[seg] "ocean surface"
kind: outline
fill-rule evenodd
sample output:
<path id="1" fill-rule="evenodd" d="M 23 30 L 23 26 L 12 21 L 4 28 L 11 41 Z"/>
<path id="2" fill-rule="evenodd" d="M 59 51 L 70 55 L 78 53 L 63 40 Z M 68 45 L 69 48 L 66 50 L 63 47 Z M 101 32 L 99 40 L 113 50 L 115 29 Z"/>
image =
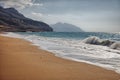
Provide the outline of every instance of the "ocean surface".
<path id="1" fill-rule="evenodd" d="M 80 62 L 84 62 L 95 65 L 99 66 L 104 68 L 113 70 L 119 73 L 120 73 L 120 49 L 113 49 L 108 46 L 98 45 L 91 44 L 87 44 L 83 41 L 87 38 L 92 37 L 90 36 L 98 37 L 103 40 L 109 40 L 114 41 L 118 43 L 120 42 L 120 33 L 110 33 L 92 32 L 68 32 L 70 33 L 62 32 L 21 32 L 11 33 L 11 32 L 4 35 L 6 36 L 14 37 L 18 38 L 21 38 L 29 41 L 33 43 L 33 45 L 39 46 L 38 47 L 51 52 L 57 56 L 60 57 L 67 59 L 68 59 Z"/>

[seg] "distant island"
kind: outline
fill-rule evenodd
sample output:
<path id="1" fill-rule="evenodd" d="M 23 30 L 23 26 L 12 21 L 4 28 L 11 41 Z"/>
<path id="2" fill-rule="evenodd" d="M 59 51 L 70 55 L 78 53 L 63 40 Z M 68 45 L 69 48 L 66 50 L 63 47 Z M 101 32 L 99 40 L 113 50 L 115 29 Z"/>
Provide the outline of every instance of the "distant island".
<path id="1" fill-rule="evenodd" d="M 36 32 L 43 31 L 41 32 L 46 31 L 53 31 L 53 29 L 47 24 L 43 22 L 37 21 L 27 18 L 22 14 L 17 11 L 16 9 L 12 8 L 4 8 L 0 6 L 0 31 L 6 31 L 10 32 L 8 31 L 18 32 L 16 31 L 23 32 L 29 31 L 34 32 Z"/>
<path id="2" fill-rule="evenodd" d="M 58 22 L 60 23 L 57 23 L 50 26 L 53 28 L 53 31 L 58 32 L 82 32 L 84 31 L 80 28 L 74 25 L 68 23 L 64 23 Z"/>

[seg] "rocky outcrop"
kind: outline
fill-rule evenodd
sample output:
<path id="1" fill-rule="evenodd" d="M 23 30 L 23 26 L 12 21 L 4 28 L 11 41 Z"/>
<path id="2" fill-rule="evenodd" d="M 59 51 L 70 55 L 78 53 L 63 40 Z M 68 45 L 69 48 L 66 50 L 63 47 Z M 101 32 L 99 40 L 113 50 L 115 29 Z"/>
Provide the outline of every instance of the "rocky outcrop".
<path id="1" fill-rule="evenodd" d="M 0 31 L 23 31 L 21 32 L 27 31 L 31 31 L 35 32 L 42 31 L 53 31 L 53 29 L 47 24 L 43 22 L 37 21 L 27 18 L 16 10 L 17 9 L 11 8 L 6 8 L 0 7 Z"/>

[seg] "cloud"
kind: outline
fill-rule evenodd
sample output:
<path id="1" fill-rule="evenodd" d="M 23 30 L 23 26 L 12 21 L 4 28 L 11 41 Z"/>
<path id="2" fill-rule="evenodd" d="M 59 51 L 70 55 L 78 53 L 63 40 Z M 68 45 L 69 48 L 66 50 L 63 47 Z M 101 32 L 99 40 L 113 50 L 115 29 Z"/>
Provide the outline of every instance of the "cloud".
<path id="1" fill-rule="evenodd" d="M 31 14 L 34 16 L 38 17 L 42 17 L 44 15 L 41 13 L 32 12 Z"/>
<path id="2" fill-rule="evenodd" d="M 22 9 L 26 7 L 37 6 L 43 6 L 43 4 L 39 3 L 35 3 L 34 0 L 0 0 L 0 5 L 1 5 L 6 8 L 13 7 L 18 9 Z"/>

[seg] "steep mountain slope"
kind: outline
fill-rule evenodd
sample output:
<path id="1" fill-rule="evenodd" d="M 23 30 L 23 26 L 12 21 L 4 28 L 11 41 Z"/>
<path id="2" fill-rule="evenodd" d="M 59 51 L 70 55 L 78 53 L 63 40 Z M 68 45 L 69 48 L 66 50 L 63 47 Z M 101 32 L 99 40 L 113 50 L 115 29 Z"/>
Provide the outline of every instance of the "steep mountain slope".
<path id="1" fill-rule="evenodd" d="M 47 24 L 43 22 L 37 21 L 27 18 L 16 10 L 17 9 L 11 8 L 4 8 L 0 6 L 0 31 L 32 31 L 36 32 L 37 31 L 53 31 L 53 29 Z"/>

